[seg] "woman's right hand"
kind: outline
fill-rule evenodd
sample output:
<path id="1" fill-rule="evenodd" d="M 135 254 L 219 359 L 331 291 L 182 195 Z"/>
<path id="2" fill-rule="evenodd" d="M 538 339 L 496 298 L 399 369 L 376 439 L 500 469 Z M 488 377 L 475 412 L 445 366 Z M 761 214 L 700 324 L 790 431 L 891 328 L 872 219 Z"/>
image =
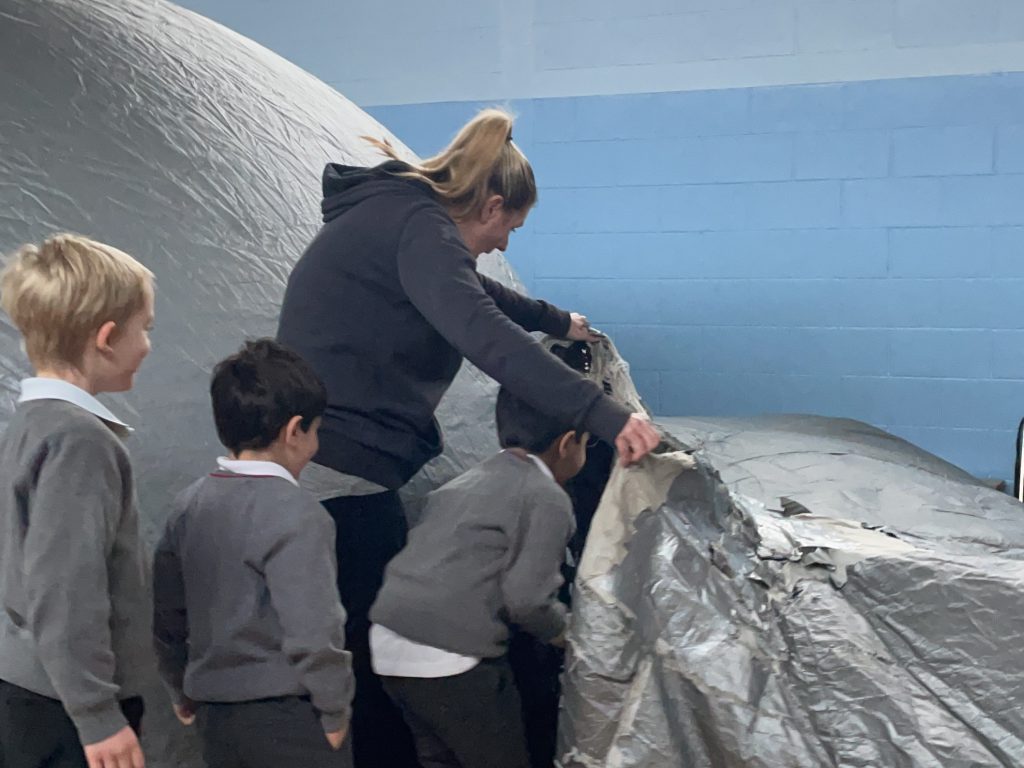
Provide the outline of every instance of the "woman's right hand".
<path id="1" fill-rule="evenodd" d="M 620 457 L 620 465 L 626 466 L 637 462 L 657 447 L 662 439 L 645 413 L 633 413 L 615 440 L 615 445 Z"/>

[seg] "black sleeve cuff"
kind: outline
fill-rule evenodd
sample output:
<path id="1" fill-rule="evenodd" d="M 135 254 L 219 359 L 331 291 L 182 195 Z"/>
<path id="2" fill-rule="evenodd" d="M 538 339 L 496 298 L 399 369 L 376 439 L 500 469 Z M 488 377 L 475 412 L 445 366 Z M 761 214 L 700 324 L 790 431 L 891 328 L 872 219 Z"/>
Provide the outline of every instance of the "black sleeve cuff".
<path id="1" fill-rule="evenodd" d="M 583 420 L 583 427 L 589 432 L 609 444 L 614 446 L 615 440 L 625 426 L 631 415 L 631 411 L 612 397 L 603 394 L 593 404 Z"/>
<path id="2" fill-rule="evenodd" d="M 543 308 L 543 313 L 539 324 L 540 330 L 547 334 L 560 338 L 567 338 L 571 325 L 571 313 L 560 309 L 543 301 L 539 301 Z"/>

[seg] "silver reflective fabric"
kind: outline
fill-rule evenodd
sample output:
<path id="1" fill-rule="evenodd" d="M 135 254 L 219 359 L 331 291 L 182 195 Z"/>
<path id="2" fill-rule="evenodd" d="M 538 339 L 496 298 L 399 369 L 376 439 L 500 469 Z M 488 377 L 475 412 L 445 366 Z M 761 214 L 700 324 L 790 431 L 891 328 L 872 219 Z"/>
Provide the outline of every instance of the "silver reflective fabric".
<path id="1" fill-rule="evenodd" d="M 904 441 L 859 422 L 806 416 L 779 416 L 743 419 L 666 419 L 663 423 L 680 449 L 647 460 L 635 470 L 614 470 L 593 524 L 577 580 L 560 731 L 560 765 L 570 766 L 723 768 L 841 766 L 850 768 L 1024 766 L 1024 561 L 1024 505 Z"/>
<path id="2" fill-rule="evenodd" d="M 560 760 L 564 766 L 740 768 L 1024 766 L 1024 610 L 1024 507 L 911 445 L 862 424 L 802 416 L 767 419 L 668 420 L 676 449 L 612 475 L 579 570 L 562 717 Z M 154 542 L 173 494 L 210 467 L 218 452 L 206 392 L 210 367 L 247 337 L 273 334 L 287 272 L 319 227 L 319 178 L 325 161 L 371 164 L 380 159 L 357 138 L 363 134 L 393 138 L 377 123 L 329 87 L 257 45 L 201 17 L 155 0 L 0 0 L 0 251 L 66 228 L 96 237 L 134 254 L 158 275 L 155 345 L 132 394 L 110 399 L 113 410 L 138 428 L 129 445 L 138 471 L 145 537 Z M 446 453 L 409 484 L 410 501 L 495 451 L 492 382 L 466 365 L 438 412 L 447 440 Z M 154 675 L 143 740 L 149 766 L 200 768 L 193 735 L 175 723 Z M 0 426 L 13 408 L 17 381 L 28 372 L 17 334 L 0 320 Z M 638 403 L 626 370 L 608 343 L 597 353 L 599 378 L 627 402 Z M 485 270 L 515 284 L 506 263 L 492 256 Z"/>
<path id="3" fill-rule="evenodd" d="M 172 495 L 210 468 L 221 451 L 214 433 L 207 391 L 211 366 L 250 337 L 273 334 L 289 270 L 320 226 L 320 177 L 326 161 L 372 165 L 384 159 L 359 139 L 362 134 L 383 137 L 408 152 L 378 123 L 330 87 L 258 45 L 198 15 L 156 0 L 0 0 L 0 252 L 8 253 L 24 242 L 37 242 L 56 230 L 72 230 L 105 241 L 134 255 L 157 274 L 155 346 L 131 393 L 107 400 L 114 411 L 137 429 L 129 444 L 138 475 L 144 534 L 151 546 L 160 533 Z M 439 411 L 448 444 L 445 455 L 409 485 L 417 496 L 497 450 L 493 424 L 494 384 L 466 365 Z M 171 718 L 169 704 L 155 677 L 148 698 L 144 745 L 150 766 L 200 766 L 192 737 Z M 0 427 L 13 409 L 19 379 L 30 373 L 17 334 L 4 316 L 0 322 Z M 515 278 L 500 256 L 484 258 L 482 271 L 513 284 Z"/>

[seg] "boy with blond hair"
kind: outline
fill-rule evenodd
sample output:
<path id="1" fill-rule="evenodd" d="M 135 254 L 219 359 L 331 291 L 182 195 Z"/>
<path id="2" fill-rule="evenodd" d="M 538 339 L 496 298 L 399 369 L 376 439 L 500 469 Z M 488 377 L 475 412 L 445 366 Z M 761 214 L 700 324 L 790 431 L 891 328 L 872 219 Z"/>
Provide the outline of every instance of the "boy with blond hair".
<path id="1" fill-rule="evenodd" d="M 143 710 L 140 694 L 148 644 L 149 610 L 131 463 L 121 439 L 131 430 L 94 397 L 101 392 L 126 392 L 150 349 L 149 334 L 154 314 L 153 275 L 142 264 L 115 248 L 78 236 L 58 233 L 38 246 L 26 245 L 15 254 L 0 276 L 0 303 L 22 335 L 35 376 L 22 381 L 19 402 L 0 443 L 0 748 L 6 768 L 113 768 L 143 768 L 144 761 L 137 737 Z"/>

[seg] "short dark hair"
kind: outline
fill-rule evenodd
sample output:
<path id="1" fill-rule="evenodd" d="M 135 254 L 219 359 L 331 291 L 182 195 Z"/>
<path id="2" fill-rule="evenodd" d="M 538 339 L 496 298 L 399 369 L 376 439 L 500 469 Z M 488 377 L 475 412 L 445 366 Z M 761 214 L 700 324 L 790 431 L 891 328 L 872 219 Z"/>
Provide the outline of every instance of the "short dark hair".
<path id="1" fill-rule="evenodd" d="M 213 372 L 210 389 L 215 424 L 220 442 L 235 455 L 243 450 L 261 450 L 272 444 L 278 437 L 282 428 L 295 416 L 300 416 L 302 429 L 308 431 L 316 419 L 324 414 L 326 406 L 326 389 L 309 364 L 297 354 L 271 338 L 246 341 L 238 352 L 218 363 Z"/>
<path id="2" fill-rule="evenodd" d="M 549 449 L 556 440 L 566 433 L 574 430 L 574 424 L 547 415 L 513 395 L 508 389 L 502 387 L 498 394 L 496 405 L 496 419 L 499 442 L 502 448 L 521 448 L 531 453 L 540 454 Z"/>

